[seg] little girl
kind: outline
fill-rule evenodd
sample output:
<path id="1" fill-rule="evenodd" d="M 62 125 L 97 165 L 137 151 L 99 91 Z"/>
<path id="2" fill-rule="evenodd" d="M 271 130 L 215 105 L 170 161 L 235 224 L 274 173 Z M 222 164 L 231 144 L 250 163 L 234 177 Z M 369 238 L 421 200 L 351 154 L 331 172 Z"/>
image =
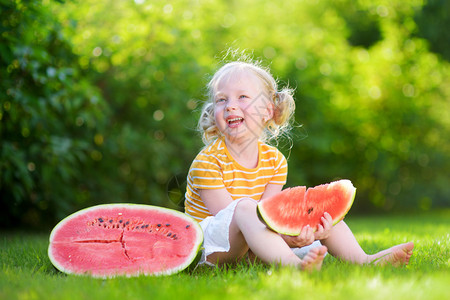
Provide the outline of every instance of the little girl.
<path id="1" fill-rule="evenodd" d="M 189 170 L 185 203 L 185 212 L 199 221 L 204 233 L 204 245 L 203 262 L 210 264 L 220 264 L 236 262 L 245 256 L 249 249 L 258 258 L 264 262 L 295 266 L 307 270 L 320 269 L 323 259 L 327 252 L 338 258 L 360 264 L 377 263 L 399 265 L 407 264 L 413 251 L 413 243 L 400 244 L 372 255 L 366 254 L 359 245 L 348 226 L 342 221 L 333 226 L 331 216 L 327 213 L 321 218 L 322 223 L 315 228 L 304 227 L 299 235 L 294 237 L 281 235 L 268 229 L 258 218 L 256 207 L 258 201 L 271 196 L 281 191 L 287 176 L 287 163 L 285 157 L 274 147 L 268 145 L 264 142 L 287 132 L 295 107 L 291 89 L 278 90 L 277 83 L 268 70 L 253 62 L 243 62 L 239 61 L 226 64 L 220 68 L 208 84 L 209 96 L 203 107 L 199 123 L 206 146 L 195 158 Z M 304 255 L 296 255 L 299 248 Z"/>

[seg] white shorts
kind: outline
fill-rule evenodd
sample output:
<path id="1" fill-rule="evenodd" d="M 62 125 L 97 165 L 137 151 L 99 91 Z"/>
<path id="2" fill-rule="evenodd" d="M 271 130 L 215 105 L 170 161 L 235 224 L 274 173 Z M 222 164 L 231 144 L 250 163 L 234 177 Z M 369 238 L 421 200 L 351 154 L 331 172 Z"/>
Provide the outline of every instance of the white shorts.
<path id="1" fill-rule="evenodd" d="M 234 201 L 214 216 L 210 216 L 201 221 L 200 225 L 203 230 L 204 236 L 204 241 L 202 257 L 199 264 L 205 263 L 210 264 L 206 261 L 206 257 L 211 254 L 217 252 L 226 252 L 230 250 L 229 235 L 229 229 L 234 213 L 236 206 L 241 200 L 245 199 L 253 201 L 257 204 L 257 201 L 249 198 L 243 198 Z M 302 258 L 313 248 L 322 246 L 318 240 L 309 245 L 301 248 L 292 248 L 293 252 L 299 257 Z"/>

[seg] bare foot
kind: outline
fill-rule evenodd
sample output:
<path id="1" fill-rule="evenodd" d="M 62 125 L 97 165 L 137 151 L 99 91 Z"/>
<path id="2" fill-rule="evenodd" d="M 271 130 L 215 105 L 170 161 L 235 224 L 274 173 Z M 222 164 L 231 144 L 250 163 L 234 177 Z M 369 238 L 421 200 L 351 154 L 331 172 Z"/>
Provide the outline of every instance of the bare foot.
<path id="1" fill-rule="evenodd" d="M 373 255 L 371 257 L 370 263 L 378 265 L 385 265 L 389 264 L 397 267 L 399 266 L 408 265 L 409 260 L 413 253 L 414 244 L 412 242 L 397 245 Z"/>
<path id="2" fill-rule="evenodd" d="M 312 271 L 321 269 L 324 257 L 327 252 L 327 247 L 325 246 L 320 246 L 322 247 L 317 247 L 312 249 L 306 254 L 302 260 L 301 267 L 302 270 Z"/>

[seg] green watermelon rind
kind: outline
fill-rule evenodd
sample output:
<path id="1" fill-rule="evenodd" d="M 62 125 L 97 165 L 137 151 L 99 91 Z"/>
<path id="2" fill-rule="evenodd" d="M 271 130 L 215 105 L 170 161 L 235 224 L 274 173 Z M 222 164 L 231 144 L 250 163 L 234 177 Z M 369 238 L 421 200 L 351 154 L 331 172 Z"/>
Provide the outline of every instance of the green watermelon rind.
<path id="1" fill-rule="evenodd" d="M 263 205 L 261 205 L 261 201 L 260 201 L 257 206 L 257 215 L 262 222 L 263 223 L 270 229 L 278 233 L 286 235 L 297 235 L 300 233 L 296 234 L 292 234 L 285 230 L 285 227 L 281 227 L 276 225 L 276 222 L 275 222 L 270 218 Z M 284 193 L 291 189 L 292 188 L 288 188 L 280 192 Z"/>
<path id="2" fill-rule="evenodd" d="M 343 184 L 348 185 L 348 189 L 351 190 L 352 190 L 352 195 L 348 205 L 344 212 L 343 211 L 342 215 L 333 219 L 333 223 L 331 224 L 335 225 L 344 219 L 347 214 L 352 206 L 354 202 L 356 195 L 356 189 L 353 185 L 350 180 L 344 179 L 344 180 L 337 181 L 342 183 Z"/>
<path id="3" fill-rule="evenodd" d="M 116 203 L 112 204 L 102 204 L 86 208 L 78 211 L 68 216 L 59 222 L 53 229 L 49 237 L 48 257 L 55 268 L 64 273 L 81 276 L 86 275 L 99 278 L 126 277 L 137 277 L 142 275 L 147 276 L 154 276 L 171 275 L 182 271 L 186 269 L 188 270 L 192 267 L 195 267 L 201 258 L 203 246 L 203 231 L 198 222 L 191 217 L 181 212 L 171 209 L 150 205 L 127 203 Z M 100 208 L 109 208 L 107 207 L 140 209 L 165 212 L 182 218 L 190 222 L 192 227 L 196 229 L 198 233 L 198 237 L 194 244 L 198 245 L 191 252 L 191 256 L 187 258 L 185 263 L 175 268 L 173 268 L 159 272 L 150 273 L 137 271 L 136 273 L 126 274 L 126 273 L 108 276 L 104 276 L 86 273 L 80 274 L 67 269 L 60 265 L 58 261 L 54 257 L 52 251 L 52 241 L 58 230 L 64 226 L 66 222 L 78 216 Z"/>
<path id="4" fill-rule="evenodd" d="M 274 224 L 274 223 L 262 207 L 263 206 L 258 205 L 257 208 L 257 214 L 259 218 L 267 227 L 276 232 L 285 235 L 292 235 L 294 236 L 300 234 L 293 234 L 289 232 L 286 232 L 284 227 L 279 227 Z"/>
<path id="5" fill-rule="evenodd" d="M 300 230 L 296 231 L 290 231 L 286 227 L 282 226 L 277 226 L 273 220 L 269 216 L 262 205 L 257 205 L 257 214 L 259 218 L 267 227 L 276 232 L 280 234 L 292 236 L 296 236 L 300 234 Z M 333 220 L 333 226 L 343 220 L 353 204 L 356 194 L 356 188 L 352 184 L 350 180 L 345 179 L 330 183 L 331 184 L 335 184 L 346 185 L 348 189 L 352 190 L 351 198 L 347 206 L 342 214 L 337 216 Z M 316 231 L 316 228 L 313 230 Z"/>

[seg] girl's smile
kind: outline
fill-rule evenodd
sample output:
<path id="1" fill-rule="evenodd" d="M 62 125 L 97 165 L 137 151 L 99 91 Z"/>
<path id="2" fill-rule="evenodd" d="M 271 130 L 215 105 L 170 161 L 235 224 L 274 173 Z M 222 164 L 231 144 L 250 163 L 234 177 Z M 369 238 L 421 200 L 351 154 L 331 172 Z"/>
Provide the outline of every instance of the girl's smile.
<path id="1" fill-rule="evenodd" d="M 244 119 L 243 118 L 238 116 L 231 115 L 227 117 L 226 120 L 228 122 L 228 126 L 231 128 L 236 128 L 242 124 L 243 124 Z"/>

